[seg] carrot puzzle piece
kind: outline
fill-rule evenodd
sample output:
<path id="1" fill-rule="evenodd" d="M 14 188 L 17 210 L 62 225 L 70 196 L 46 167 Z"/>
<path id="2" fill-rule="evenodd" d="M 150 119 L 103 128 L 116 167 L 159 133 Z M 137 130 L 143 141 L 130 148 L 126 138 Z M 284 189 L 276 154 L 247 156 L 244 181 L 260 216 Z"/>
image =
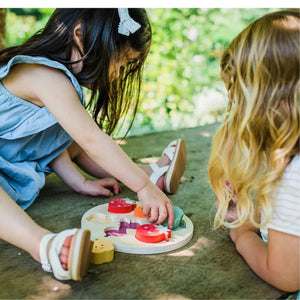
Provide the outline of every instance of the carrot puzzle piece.
<path id="1" fill-rule="evenodd" d="M 112 261 L 114 257 L 114 247 L 112 243 L 109 240 L 105 239 L 95 239 L 90 260 L 91 264 L 101 264 Z"/>
<path id="2" fill-rule="evenodd" d="M 134 216 L 138 218 L 146 218 L 150 217 L 150 214 L 146 216 L 143 214 L 143 207 L 141 206 L 139 206 L 135 208 L 134 211 Z"/>
<path id="3" fill-rule="evenodd" d="M 171 230 L 167 229 L 167 228 L 160 225 L 148 224 L 144 224 L 139 226 L 136 228 L 136 239 L 146 243 L 158 243 L 162 241 L 168 241 L 171 236 Z"/>
<path id="4" fill-rule="evenodd" d="M 120 198 L 115 198 L 110 201 L 108 205 L 108 211 L 112 213 L 128 213 L 132 211 L 133 211 L 136 206 L 136 202 L 127 198 L 124 199 Z"/>

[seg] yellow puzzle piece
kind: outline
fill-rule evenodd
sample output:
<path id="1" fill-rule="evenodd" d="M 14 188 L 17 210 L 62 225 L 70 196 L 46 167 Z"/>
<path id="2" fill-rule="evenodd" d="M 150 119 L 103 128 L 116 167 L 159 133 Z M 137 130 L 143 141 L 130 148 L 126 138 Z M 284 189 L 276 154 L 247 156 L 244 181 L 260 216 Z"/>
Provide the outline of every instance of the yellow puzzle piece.
<path id="1" fill-rule="evenodd" d="M 112 261 L 114 257 L 114 247 L 112 243 L 109 240 L 105 239 L 95 239 L 94 243 L 90 260 L 91 263 L 96 264 L 101 264 Z"/>

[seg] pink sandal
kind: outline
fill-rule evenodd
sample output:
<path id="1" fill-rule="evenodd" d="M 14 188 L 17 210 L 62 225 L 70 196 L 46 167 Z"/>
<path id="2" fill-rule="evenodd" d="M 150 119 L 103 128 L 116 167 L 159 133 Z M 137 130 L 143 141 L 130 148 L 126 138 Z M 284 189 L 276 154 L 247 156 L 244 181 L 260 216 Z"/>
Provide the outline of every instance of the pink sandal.
<path id="1" fill-rule="evenodd" d="M 42 267 L 45 271 L 49 272 L 53 272 L 55 277 L 60 280 L 66 280 L 70 279 L 77 280 L 82 280 L 83 276 L 86 275 L 88 269 L 93 242 L 90 239 L 90 231 L 81 229 L 68 229 L 70 230 L 65 230 L 57 234 L 46 234 L 42 239 L 40 246 L 40 256 Z M 71 242 L 68 260 L 68 270 L 63 269 L 59 258 L 60 252 L 63 246 L 65 239 L 70 236 L 72 236 L 72 242 Z M 50 247 L 49 251 L 47 251 L 48 244 L 53 237 L 54 238 Z"/>
<path id="2" fill-rule="evenodd" d="M 180 180 L 185 170 L 187 161 L 187 151 L 184 139 L 178 139 L 169 143 L 169 145 L 163 151 L 161 156 L 167 155 L 170 160 L 170 164 L 164 167 L 160 167 L 155 163 L 149 165 L 153 172 L 150 177 L 150 179 L 155 185 L 159 178 L 165 174 L 164 183 L 164 188 L 166 193 L 172 194 L 176 193 L 179 186 Z"/>

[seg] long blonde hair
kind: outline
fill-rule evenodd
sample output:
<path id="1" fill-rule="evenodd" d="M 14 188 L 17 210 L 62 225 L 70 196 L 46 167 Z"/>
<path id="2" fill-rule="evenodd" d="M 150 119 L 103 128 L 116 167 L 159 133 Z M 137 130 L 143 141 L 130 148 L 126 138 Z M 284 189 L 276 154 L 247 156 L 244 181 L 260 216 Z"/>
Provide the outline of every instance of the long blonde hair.
<path id="1" fill-rule="evenodd" d="M 265 221 L 262 226 L 269 221 L 272 210 L 272 201 L 271 194 L 274 189 L 284 170 L 295 154 L 299 153 L 299 138 L 300 134 L 299 123 L 299 93 L 300 86 L 299 82 L 300 30 L 299 10 L 290 10 L 271 13 L 253 22 L 236 37 L 224 52 L 221 59 L 221 75 L 227 88 L 229 100 L 225 120 L 214 137 L 209 165 L 209 179 L 219 201 L 214 223 L 214 228 L 224 225 L 228 227 L 237 227 L 244 223 L 249 217 L 254 225 L 260 226 L 254 219 L 254 215 L 257 209 L 265 215 Z M 225 220 L 225 215 L 234 192 L 237 196 L 237 220 L 230 223 Z M 226 180 L 231 184 L 233 193 L 229 192 L 225 184 Z"/>

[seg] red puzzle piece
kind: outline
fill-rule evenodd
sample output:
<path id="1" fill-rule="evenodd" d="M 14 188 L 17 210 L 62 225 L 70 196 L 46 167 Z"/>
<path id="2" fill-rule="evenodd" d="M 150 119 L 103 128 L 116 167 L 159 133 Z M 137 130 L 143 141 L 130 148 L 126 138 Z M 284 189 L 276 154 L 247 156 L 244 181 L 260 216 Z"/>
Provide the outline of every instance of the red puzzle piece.
<path id="1" fill-rule="evenodd" d="M 136 238 L 141 241 L 147 243 L 158 243 L 164 240 L 168 241 L 171 236 L 171 230 L 168 229 L 162 226 L 157 226 L 153 224 L 145 224 L 138 226 L 136 229 Z"/>
<path id="2" fill-rule="evenodd" d="M 129 200 L 126 200 L 121 198 L 117 198 L 111 200 L 108 205 L 108 211 L 112 213 L 128 213 L 132 211 L 133 211 L 136 206 L 135 202 L 128 199 Z"/>

